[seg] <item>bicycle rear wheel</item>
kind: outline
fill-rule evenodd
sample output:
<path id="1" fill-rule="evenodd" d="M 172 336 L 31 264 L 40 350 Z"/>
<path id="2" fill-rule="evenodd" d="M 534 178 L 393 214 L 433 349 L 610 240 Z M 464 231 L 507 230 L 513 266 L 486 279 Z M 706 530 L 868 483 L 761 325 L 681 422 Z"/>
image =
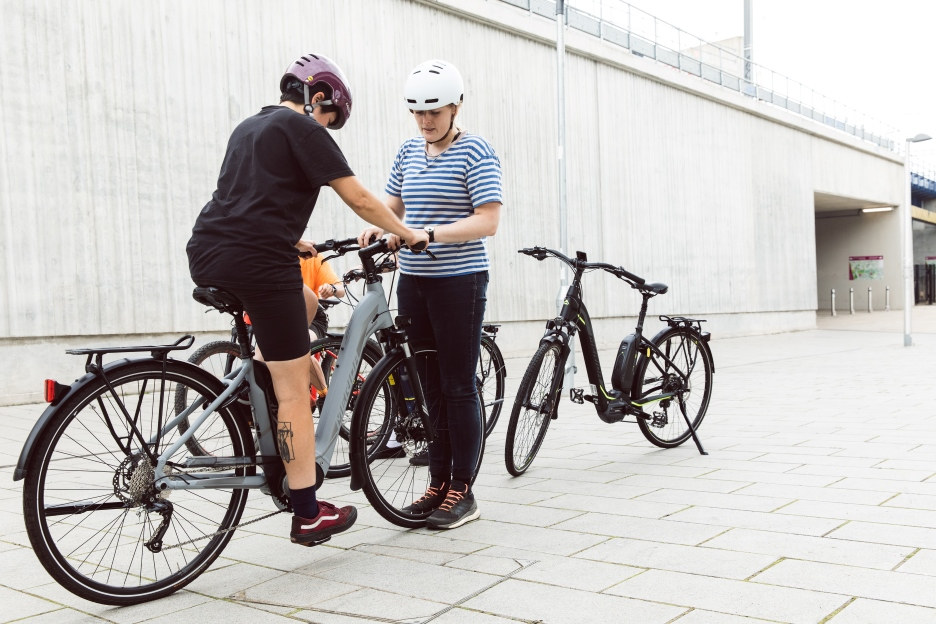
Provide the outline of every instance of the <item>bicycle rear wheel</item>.
<path id="1" fill-rule="evenodd" d="M 137 360 L 110 367 L 106 373 L 110 389 L 100 377 L 88 379 L 60 408 L 37 440 L 28 465 L 24 491 L 24 512 L 28 537 L 42 565 L 57 582 L 80 597 L 103 604 L 130 605 L 166 596 L 190 583 L 215 560 L 230 539 L 247 501 L 247 489 L 156 491 L 154 484 L 154 465 L 150 454 L 159 455 L 180 437 L 177 427 L 165 427 L 176 414 L 175 394 L 183 392 L 189 401 L 203 405 L 221 392 L 223 386 L 215 377 L 186 363 L 154 360 Z M 213 414 L 198 431 L 200 448 L 219 456 L 253 456 L 253 439 L 242 407 L 234 404 Z M 167 464 L 166 473 L 179 472 L 192 453 L 183 443 Z M 233 474 L 244 475 L 251 468 L 238 468 Z M 140 435 L 133 434 L 132 421 Z"/>
<path id="2" fill-rule="evenodd" d="M 346 411 L 343 417 L 332 461 L 326 476 L 330 478 L 347 477 L 350 473 L 350 453 L 349 449 L 350 425 L 354 409 L 364 383 L 374 367 L 383 355 L 378 344 L 372 340 L 368 340 L 365 345 Z M 330 383 L 332 375 L 338 364 L 338 356 L 343 336 L 330 336 L 313 342 L 310 351 L 313 358 L 319 358 L 326 381 Z M 314 416 L 317 428 L 320 410 L 316 409 Z M 319 408 L 324 401 L 319 398 Z M 388 405 L 381 408 L 388 412 Z"/>
<path id="3" fill-rule="evenodd" d="M 640 405 L 643 400 L 665 393 L 677 392 L 676 397 L 642 405 L 649 413 L 649 419 L 638 418 L 639 428 L 648 441 L 661 448 L 671 448 L 679 445 L 692 437 L 686 419 L 692 422 L 693 428 L 697 430 L 704 417 L 711 397 L 713 364 L 710 352 L 699 333 L 685 327 L 673 327 L 663 330 L 652 342 L 670 361 L 651 351 L 649 357 L 643 352 L 637 365 L 632 393 L 632 403 Z"/>
<path id="4" fill-rule="evenodd" d="M 551 396 L 551 392 L 557 381 L 557 377 L 562 375 L 563 360 L 560 344 L 544 342 L 539 347 L 529 364 L 519 386 L 510 417 L 505 447 L 505 462 L 508 472 L 514 476 L 519 476 L 527 470 L 541 446 L 550 422 L 558 407 L 559 395 Z"/>
<path id="5" fill-rule="evenodd" d="M 382 517 L 396 525 L 408 528 L 423 527 L 431 512 L 420 514 L 403 510 L 424 494 L 428 487 L 430 478 L 428 465 L 410 463 L 410 458 L 428 450 L 429 437 L 428 416 L 418 406 L 404 370 L 406 359 L 402 353 L 394 352 L 382 359 L 367 378 L 355 408 L 351 430 L 351 461 L 363 479 L 362 487 L 369 502 Z M 383 457 L 377 452 L 384 447 L 371 441 L 388 438 L 391 432 L 397 441 L 401 444 L 405 454 L 398 457 Z M 435 357 L 435 351 L 424 351 L 414 354 L 419 376 L 424 377 L 431 358 Z M 485 442 L 482 434 L 479 454 L 472 481 L 476 478 L 483 458 Z M 480 410 L 479 417 L 484 423 L 484 404 L 479 400 Z"/>
<path id="6" fill-rule="evenodd" d="M 495 428 L 503 405 L 506 380 L 506 369 L 503 356 L 493 338 L 483 335 L 481 339 L 481 347 L 476 376 L 482 403 L 486 414 L 484 432 L 485 437 L 489 436 Z"/>

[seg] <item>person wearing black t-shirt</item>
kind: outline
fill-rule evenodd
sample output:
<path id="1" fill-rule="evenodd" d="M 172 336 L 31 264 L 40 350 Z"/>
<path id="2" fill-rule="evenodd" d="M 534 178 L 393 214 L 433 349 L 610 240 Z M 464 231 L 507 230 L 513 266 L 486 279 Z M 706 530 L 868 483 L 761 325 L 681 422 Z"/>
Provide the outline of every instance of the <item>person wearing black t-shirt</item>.
<path id="1" fill-rule="evenodd" d="M 352 100 L 349 85 L 338 65 L 320 54 L 306 54 L 291 64 L 280 81 L 280 105 L 267 106 L 237 125 L 229 140 L 215 192 L 198 216 L 186 248 L 192 280 L 200 286 L 218 286 L 238 296 L 251 318 L 254 334 L 270 371 L 278 404 L 278 435 L 283 441 L 281 452 L 290 486 L 290 500 L 294 510 L 291 538 L 296 543 L 314 544 L 350 527 L 356 519 L 356 510 L 349 506 L 340 508 L 316 498 L 315 440 L 310 402 L 309 335 L 297 250 L 315 253 L 312 242 L 301 239 L 322 186 L 329 185 L 349 207 L 363 219 L 402 237 L 409 245 L 427 244 L 428 234 L 408 228 L 384 203 L 362 186 L 326 129 L 339 130 L 350 117 Z"/>

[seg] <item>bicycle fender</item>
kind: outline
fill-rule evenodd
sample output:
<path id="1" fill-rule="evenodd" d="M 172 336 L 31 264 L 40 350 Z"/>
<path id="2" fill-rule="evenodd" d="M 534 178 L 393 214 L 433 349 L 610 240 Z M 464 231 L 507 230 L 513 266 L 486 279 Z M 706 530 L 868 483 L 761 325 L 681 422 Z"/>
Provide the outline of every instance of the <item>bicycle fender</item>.
<path id="1" fill-rule="evenodd" d="M 95 373 L 86 373 L 72 383 L 68 391 L 57 403 L 48 405 L 39 417 L 29 434 L 21 451 L 13 476 L 14 481 L 22 480 L 26 475 L 25 465 L 36 441 L 54 419 L 62 406 L 68 404 L 72 396 L 97 377 Z M 105 371 L 115 365 L 122 364 L 129 361 L 128 357 L 106 365 Z"/>

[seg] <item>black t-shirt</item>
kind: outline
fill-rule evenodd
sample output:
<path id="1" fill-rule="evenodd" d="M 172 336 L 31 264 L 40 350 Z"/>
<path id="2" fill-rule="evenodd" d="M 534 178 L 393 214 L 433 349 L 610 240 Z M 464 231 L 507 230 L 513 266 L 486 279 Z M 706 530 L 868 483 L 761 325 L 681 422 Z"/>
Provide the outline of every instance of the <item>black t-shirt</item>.
<path id="1" fill-rule="evenodd" d="M 197 284 L 268 289 L 294 288 L 302 285 L 295 244 L 301 237 L 312 213 L 321 187 L 334 179 L 354 175 L 340 149 L 324 127 L 310 117 L 281 106 L 266 106 L 258 113 L 240 123 L 231 134 L 219 177 L 217 190 L 199 214 L 186 248 L 192 278 Z"/>

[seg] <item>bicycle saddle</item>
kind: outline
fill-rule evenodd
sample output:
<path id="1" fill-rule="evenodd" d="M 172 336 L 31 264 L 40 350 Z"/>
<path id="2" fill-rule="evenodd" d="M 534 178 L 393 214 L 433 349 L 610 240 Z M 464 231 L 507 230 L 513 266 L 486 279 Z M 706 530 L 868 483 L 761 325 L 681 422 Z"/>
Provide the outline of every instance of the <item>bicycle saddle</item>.
<path id="1" fill-rule="evenodd" d="M 233 314 L 238 313 L 243 311 L 243 305 L 237 297 L 231 293 L 215 287 L 196 287 L 193 291 L 192 295 L 194 300 L 206 306 L 212 307 L 220 311 Z"/>

